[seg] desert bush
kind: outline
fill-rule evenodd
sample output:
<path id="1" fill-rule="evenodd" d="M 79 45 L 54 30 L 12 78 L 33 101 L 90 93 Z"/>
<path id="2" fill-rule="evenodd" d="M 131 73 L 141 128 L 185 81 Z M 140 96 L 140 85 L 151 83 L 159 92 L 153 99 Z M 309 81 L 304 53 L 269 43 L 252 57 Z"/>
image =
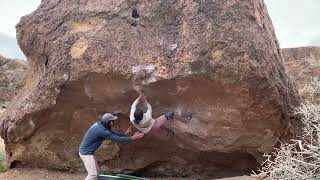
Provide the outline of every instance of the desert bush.
<path id="1" fill-rule="evenodd" d="M 320 78 L 318 77 L 314 77 L 310 79 L 309 83 L 306 85 L 301 89 L 299 89 L 299 94 L 303 96 L 306 100 L 313 103 L 318 104 L 320 103 Z"/>
<path id="2" fill-rule="evenodd" d="M 307 98 L 296 110 L 294 114 L 299 116 L 303 125 L 302 130 L 302 135 L 296 139 L 291 140 L 289 143 L 281 143 L 280 147 L 275 149 L 275 151 L 271 154 L 265 154 L 266 160 L 262 165 L 258 175 L 255 173 L 254 175 L 262 179 L 289 180 L 320 179 L 320 104 L 318 98 L 316 98 L 320 93 L 320 82 L 318 77 L 313 79 L 302 91 Z"/>

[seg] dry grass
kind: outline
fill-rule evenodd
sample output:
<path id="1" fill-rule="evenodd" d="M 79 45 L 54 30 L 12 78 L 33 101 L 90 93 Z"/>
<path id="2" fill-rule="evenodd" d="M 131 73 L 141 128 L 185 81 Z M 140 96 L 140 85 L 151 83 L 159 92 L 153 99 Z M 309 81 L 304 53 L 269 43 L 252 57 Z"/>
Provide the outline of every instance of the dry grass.
<path id="1" fill-rule="evenodd" d="M 268 179 L 282 180 L 315 179 L 320 179 L 320 104 L 319 100 L 320 88 L 320 82 L 319 78 L 314 78 L 309 84 L 309 85 L 305 87 L 303 92 L 306 93 L 306 100 L 296 110 L 295 114 L 301 117 L 303 133 L 301 137 L 297 137 L 297 139 L 293 139 L 291 143 L 281 144 L 280 148 L 276 148 L 274 153 L 271 155 L 265 155 L 268 159 L 262 164 L 262 168 L 259 172 L 261 173 L 257 176 L 264 177 L 268 177 Z"/>

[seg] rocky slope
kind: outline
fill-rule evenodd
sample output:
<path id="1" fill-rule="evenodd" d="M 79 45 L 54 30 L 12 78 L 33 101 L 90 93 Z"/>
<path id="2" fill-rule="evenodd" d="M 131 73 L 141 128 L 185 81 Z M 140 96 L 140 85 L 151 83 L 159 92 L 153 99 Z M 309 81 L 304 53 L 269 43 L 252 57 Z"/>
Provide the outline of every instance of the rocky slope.
<path id="1" fill-rule="evenodd" d="M 247 172 L 256 167 L 261 153 L 270 152 L 275 145 L 278 139 L 288 135 L 291 126 L 290 113 L 293 107 L 299 103 L 299 98 L 288 79 L 270 18 L 262 0 L 234 0 L 216 1 L 208 0 L 144 1 L 56 0 L 43 0 L 37 10 L 31 14 L 22 18 L 17 27 L 18 41 L 30 64 L 31 70 L 24 90 L 5 113 L 1 123 L 1 135 L 6 142 L 7 158 L 12 165 L 32 166 L 65 169 L 79 169 L 83 167 L 78 154 L 78 147 L 86 130 L 95 120 L 100 112 L 106 111 L 121 113 L 116 129 L 123 130 L 129 125 L 128 116 L 130 105 L 137 95 L 132 86 L 132 82 L 137 72 L 147 68 L 149 72 L 143 79 L 145 92 L 152 103 L 155 117 L 168 110 L 194 112 L 194 118 L 189 124 L 173 123 L 169 125 L 177 134 L 171 138 L 159 138 L 148 135 L 141 141 L 121 144 L 107 141 L 99 151 L 97 156 L 103 170 L 110 172 L 129 172 L 146 176 L 187 176 L 222 177 L 229 171 L 235 175 Z"/>
<path id="2" fill-rule="evenodd" d="M 27 64 L 25 61 L 21 60 L 15 60 L 6 58 L 0 55 L 0 113 L 1 113 L 8 108 L 9 104 L 14 97 L 18 92 L 25 82 L 26 73 L 27 71 Z"/>
<path id="3" fill-rule="evenodd" d="M 320 47 L 301 47 L 297 48 L 286 48 L 281 50 L 284 58 L 288 73 L 293 80 L 296 84 L 299 90 L 302 90 L 306 85 L 312 81 L 312 78 L 320 76 Z"/>

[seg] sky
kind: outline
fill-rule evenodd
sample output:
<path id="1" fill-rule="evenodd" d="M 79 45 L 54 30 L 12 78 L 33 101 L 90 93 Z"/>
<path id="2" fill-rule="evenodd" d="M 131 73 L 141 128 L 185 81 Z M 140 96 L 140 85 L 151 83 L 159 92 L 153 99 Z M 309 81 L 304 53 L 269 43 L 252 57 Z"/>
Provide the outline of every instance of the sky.
<path id="1" fill-rule="evenodd" d="M 320 13 L 318 9 L 320 8 L 320 0 L 265 0 L 268 10 L 274 25 L 276 34 L 281 48 L 308 46 L 320 46 Z M 20 17 L 30 13 L 35 10 L 42 0 L 1 0 L 0 13 L 0 54 L 6 57 L 25 59 L 23 54 L 17 44 L 15 36 L 16 36 L 15 25 L 20 21 Z"/>
<path id="2" fill-rule="evenodd" d="M 38 5 L 40 5 L 41 0 L 0 0 L 1 4 L 0 9 L 0 55 L 2 55 L 6 57 L 13 58 L 25 59 L 25 57 L 17 44 L 16 39 L 16 34 L 15 25 L 19 22 L 20 18 L 21 17 L 30 13 L 36 9 Z"/>
<path id="3" fill-rule="evenodd" d="M 265 0 L 269 14 L 271 17 L 275 30 L 278 39 L 280 43 L 281 48 L 291 47 L 310 46 L 320 46 L 320 10 L 319 12 L 320 4 L 320 0 Z"/>

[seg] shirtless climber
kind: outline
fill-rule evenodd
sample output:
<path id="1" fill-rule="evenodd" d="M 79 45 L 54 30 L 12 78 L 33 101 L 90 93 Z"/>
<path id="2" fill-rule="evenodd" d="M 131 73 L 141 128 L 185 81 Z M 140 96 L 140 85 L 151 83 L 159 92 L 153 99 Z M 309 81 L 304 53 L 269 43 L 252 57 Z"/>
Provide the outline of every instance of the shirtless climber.
<path id="1" fill-rule="evenodd" d="M 113 126 L 114 122 L 117 118 L 117 116 L 114 116 L 110 113 L 105 113 L 99 121 L 92 125 L 86 133 L 80 146 L 79 150 L 79 154 L 84 164 L 88 174 L 85 180 L 97 180 L 99 172 L 99 167 L 96 160 L 94 156 L 95 151 L 99 148 L 103 141 L 107 139 L 119 142 L 125 142 L 138 139 L 143 137 L 143 133 L 136 132 L 133 136 L 127 136 L 131 131 L 131 125 L 124 134 L 119 134 L 112 131 L 111 128 Z"/>
<path id="2" fill-rule="evenodd" d="M 130 116 L 130 120 L 133 125 L 139 130 L 144 133 L 148 133 L 149 132 L 156 135 L 160 135 L 162 132 L 166 132 L 168 136 L 169 135 L 174 135 L 174 132 L 163 125 L 167 122 L 177 120 L 181 122 L 186 123 L 190 121 L 192 117 L 192 113 L 187 113 L 183 116 L 177 114 L 173 112 L 167 112 L 160 116 L 156 118 L 152 118 L 152 108 L 149 102 L 148 102 L 146 98 L 141 91 L 138 91 L 140 94 L 138 98 L 134 101 L 131 107 Z M 142 98 L 144 102 L 147 107 L 147 112 L 145 113 L 140 109 L 136 107 L 140 101 Z"/>

